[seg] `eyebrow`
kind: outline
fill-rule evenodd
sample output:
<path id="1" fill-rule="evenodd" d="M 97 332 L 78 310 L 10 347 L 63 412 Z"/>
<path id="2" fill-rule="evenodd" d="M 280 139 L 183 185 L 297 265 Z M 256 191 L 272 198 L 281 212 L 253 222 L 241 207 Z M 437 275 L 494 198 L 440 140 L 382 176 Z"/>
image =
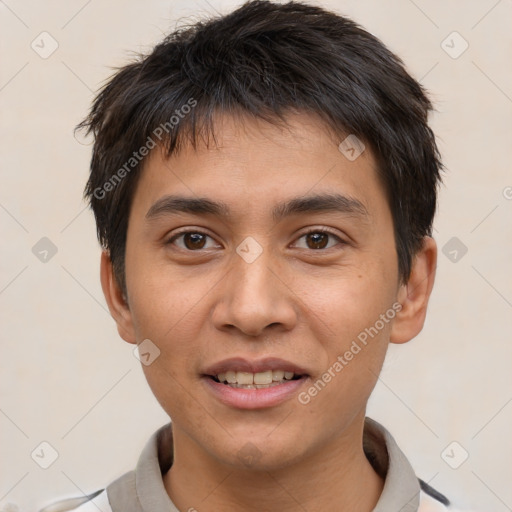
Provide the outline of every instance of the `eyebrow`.
<path id="1" fill-rule="evenodd" d="M 277 222 L 290 215 L 317 212 L 338 212 L 367 219 L 369 215 L 367 210 L 363 203 L 354 198 L 339 194 L 331 194 L 327 193 L 293 198 L 285 202 L 277 204 L 272 211 L 273 220 Z M 180 213 L 188 213 L 202 215 L 212 215 L 227 219 L 233 216 L 227 204 L 206 198 L 197 198 L 171 195 L 167 195 L 156 201 L 150 208 L 145 216 L 148 221 L 162 216 Z"/>

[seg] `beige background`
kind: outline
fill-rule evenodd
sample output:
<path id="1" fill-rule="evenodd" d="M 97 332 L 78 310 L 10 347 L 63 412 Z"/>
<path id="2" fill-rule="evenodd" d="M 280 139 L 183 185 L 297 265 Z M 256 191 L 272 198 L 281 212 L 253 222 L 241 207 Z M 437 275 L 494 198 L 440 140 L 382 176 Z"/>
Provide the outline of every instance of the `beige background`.
<path id="1" fill-rule="evenodd" d="M 99 252 L 92 215 L 81 200 L 91 149 L 73 137 L 73 127 L 87 111 L 94 92 L 110 72 L 109 67 L 126 63 L 131 51 L 146 51 L 182 17 L 229 10 L 240 2 L 224 0 L 134 1 L 1 0 L 0 5 L 0 135 L 1 153 L 0 210 L 2 257 L 0 261 L 1 363 L 0 444 L 0 511 L 32 511 L 60 497 L 74 496 L 100 488 L 134 466 L 146 438 L 167 419 L 149 390 L 130 346 L 121 341 L 104 304 L 98 277 Z M 391 0 L 323 0 L 322 4 L 354 18 L 379 37 L 403 58 L 412 73 L 430 90 L 438 111 L 432 120 L 447 168 L 434 235 L 441 249 L 455 236 L 469 250 L 455 262 L 440 252 L 437 282 L 425 330 L 416 340 L 404 346 L 392 347 L 379 383 L 370 402 L 368 414 L 387 425 L 413 463 L 418 475 L 460 504 L 478 510 L 499 512 L 512 510 L 512 439 L 509 432 L 512 418 L 512 293 L 511 262 L 512 176 L 510 172 L 512 124 L 512 0 Z M 60 454 L 54 464 L 44 471 L 30 455 L 45 440 Z M 59 251 L 44 264 L 31 251 L 42 237 L 48 237 Z M 50 50 L 52 42 L 42 31 L 47 31 L 59 46 L 46 60 L 30 47 L 33 40 L 39 52 Z M 470 457 L 457 469 L 452 469 L 440 454 L 454 441 L 460 444 L 445 451 L 452 466 L 460 463 L 465 449 Z M 462 50 L 466 40 L 470 47 L 456 59 L 451 57 Z"/>

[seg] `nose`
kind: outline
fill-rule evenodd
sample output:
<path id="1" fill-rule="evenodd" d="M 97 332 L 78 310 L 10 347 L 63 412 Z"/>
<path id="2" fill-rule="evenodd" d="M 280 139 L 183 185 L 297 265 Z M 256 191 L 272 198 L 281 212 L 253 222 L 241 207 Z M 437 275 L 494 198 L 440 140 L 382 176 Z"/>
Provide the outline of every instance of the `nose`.
<path id="1" fill-rule="evenodd" d="M 297 322 L 297 298 L 287 283 L 285 277 L 266 250 L 255 261 L 247 262 L 235 252 L 233 259 L 232 266 L 222 282 L 217 288 L 219 296 L 214 308 L 212 317 L 215 327 L 220 330 L 237 330 L 251 337 L 262 336 L 270 331 L 280 330 L 284 331 L 291 330 Z"/>

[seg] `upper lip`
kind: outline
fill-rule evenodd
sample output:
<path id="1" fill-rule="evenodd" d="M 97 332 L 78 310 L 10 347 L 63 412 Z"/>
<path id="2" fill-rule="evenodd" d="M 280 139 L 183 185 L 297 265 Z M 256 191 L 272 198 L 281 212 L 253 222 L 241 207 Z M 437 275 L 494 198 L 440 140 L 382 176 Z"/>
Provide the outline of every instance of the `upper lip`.
<path id="1" fill-rule="evenodd" d="M 223 360 L 208 366 L 201 374 L 213 376 L 230 371 L 239 371 L 251 373 L 258 373 L 270 370 L 281 370 L 293 373 L 297 375 L 307 375 L 307 371 L 303 368 L 292 362 L 279 358 L 271 357 L 255 360 L 251 360 L 240 357 L 236 357 Z"/>

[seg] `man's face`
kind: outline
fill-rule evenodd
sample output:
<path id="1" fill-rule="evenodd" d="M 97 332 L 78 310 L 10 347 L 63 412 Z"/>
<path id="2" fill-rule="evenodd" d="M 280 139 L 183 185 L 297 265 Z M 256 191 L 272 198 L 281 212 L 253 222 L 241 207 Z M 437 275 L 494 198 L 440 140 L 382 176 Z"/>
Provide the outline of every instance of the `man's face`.
<path id="1" fill-rule="evenodd" d="M 339 438 L 358 435 L 368 397 L 375 384 L 387 349 L 398 288 L 398 271 L 392 218 L 382 185 L 377 178 L 376 163 L 368 148 L 353 162 L 344 155 L 319 122 L 303 114 L 289 118 L 291 131 L 260 122 L 246 121 L 242 128 L 226 116 L 217 123 L 217 146 L 184 149 L 179 155 L 165 160 L 160 151 L 153 151 L 142 172 L 131 207 L 126 248 L 126 279 L 134 342 L 149 339 L 161 353 L 144 371 L 155 396 L 172 419 L 175 436 L 192 440 L 194 445 L 220 462 L 241 465 L 249 454 L 254 466 L 279 468 L 317 452 Z M 188 201 L 209 200 L 208 207 L 192 208 Z M 263 383 L 258 389 L 241 384 L 255 380 Z M 294 374 L 293 380 L 283 378 L 283 370 Z M 216 213 L 212 203 L 224 205 Z"/>

